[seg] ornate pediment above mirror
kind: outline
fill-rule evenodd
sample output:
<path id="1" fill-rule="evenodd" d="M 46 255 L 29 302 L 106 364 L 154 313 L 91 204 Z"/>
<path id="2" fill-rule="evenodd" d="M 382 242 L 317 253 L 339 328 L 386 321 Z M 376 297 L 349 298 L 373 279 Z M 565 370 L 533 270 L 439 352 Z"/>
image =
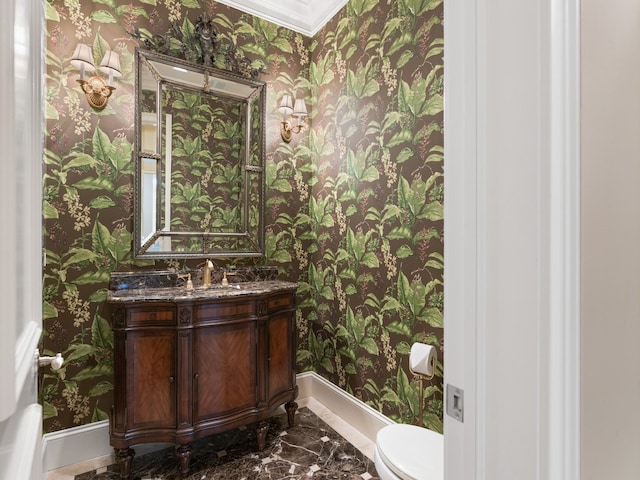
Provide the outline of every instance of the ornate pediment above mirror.
<path id="1" fill-rule="evenodd" d="M 262 256 L 264 252 L 264 179 L 266 84 L 253 78 L 261 71 L 228 49 L 221 54 L 209 21 L 204 16 L 205 27 L 198 23 L 189 31 L 199 48 L 184 46 L 188 43 L 176 43 L 174 34 L 142 42 L 147 46 L 156 43 L 168 52 L 179 47 L 185 58 L 178 58 L 161 53 L 136 48 L 135 56 L 136 80 L 136 146 L 135 185 L 136 189 L 134 251 L 137 258 L 168 258 Z M 212 66 L 221 63 L 237 72 L 223 70 Z"/>
<path id="2" fill-rule="evenodd" d="M 198 64 L 234 73 L 246 78 L 256 79 L 264 70 L 264 66 L 261 62 L 252 61 L 237 51 L 236 46 L 232 44 L 222 44 L 215 30 L 213 20 L 205 13 L 198 17 L 194 25 L 187 17 L 181 26 L 173 24 L 169 31 L 163 35 L 154 34 L 136 27 L 130 34 L 141 41 L 145 49 L 164 55 L 183 60 L 193 64 Z"/>

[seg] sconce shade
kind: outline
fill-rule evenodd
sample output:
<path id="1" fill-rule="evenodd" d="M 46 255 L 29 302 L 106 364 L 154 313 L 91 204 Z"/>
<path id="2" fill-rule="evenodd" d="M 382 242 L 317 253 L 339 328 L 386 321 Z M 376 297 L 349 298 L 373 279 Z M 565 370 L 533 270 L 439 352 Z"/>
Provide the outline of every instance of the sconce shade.
<path id="1" fill-rule="evenodd" d="M 77 45 L 70 63 L 75 67 L 82 71 L 94 72 L 95 70 L 94 61 L 92 51 L 90 46 L 86 44 L 81 43 Z"/>
<path id="2" fill-rule="evenodd" d="M 298 116 L 299 118 L 306 117 L 308 113 L 307 114 L 307 109 L 305 101 L 301 98 L 296 98 L 293 110 L 293 114 L 294 116 Z"/>
<path id="3" fill-rule="evenodd" d="M 119 57 L 119 54 L 111 50 L 107 50 L 104 55 L 100 65 L 100 69 L 101 71 L 114 77 L 120 77 L 122 76 Z"/>
<path id="4" fill-rule="evenodd" d="M 292 98 L 290 94 L 285 94 L 282 98 L 279 110 L 284 116 L 289 115 L 294 111 L 293 106 Z"/>

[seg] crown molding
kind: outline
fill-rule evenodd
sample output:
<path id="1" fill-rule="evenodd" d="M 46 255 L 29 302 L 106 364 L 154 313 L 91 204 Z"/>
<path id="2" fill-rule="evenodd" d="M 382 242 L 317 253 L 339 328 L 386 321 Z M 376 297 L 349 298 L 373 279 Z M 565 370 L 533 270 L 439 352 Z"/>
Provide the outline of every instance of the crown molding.
<path id="1" fill-rule="evenodd" d="M 348 0 L 324 0 L 320 1 L 306 0 L 218 0 L 218 2 L 229 6 L 300 33 L 312 37 L 346 4 Z"/>

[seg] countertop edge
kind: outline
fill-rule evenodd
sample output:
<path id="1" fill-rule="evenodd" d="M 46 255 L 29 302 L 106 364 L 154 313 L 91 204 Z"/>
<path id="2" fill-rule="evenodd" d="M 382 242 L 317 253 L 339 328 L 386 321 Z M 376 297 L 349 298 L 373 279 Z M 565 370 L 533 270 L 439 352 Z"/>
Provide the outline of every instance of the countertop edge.
<path id="1" fill-rule="evenodd" d="M 189 291 L 184 287 L 145 288 L 122 290 L 109 290 L 106 301 L 113 304 L 125 304 L 139 302 L 152 302 L 183 303 L 201 300 L 233 298 L 265 295 L 282 292 L 295 292 L 298 287 L 298 283 L 276 280 L 266 280 L 268 281 L 245 282 L 223 286 L 214 286 L 204 289 L 199 287 Z"/>

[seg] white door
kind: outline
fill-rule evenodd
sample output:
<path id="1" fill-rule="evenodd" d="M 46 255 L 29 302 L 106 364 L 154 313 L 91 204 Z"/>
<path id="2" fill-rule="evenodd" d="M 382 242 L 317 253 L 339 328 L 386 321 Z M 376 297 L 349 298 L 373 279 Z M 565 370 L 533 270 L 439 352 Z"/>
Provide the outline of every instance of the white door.
<path id="1" fill-rule="evenodd" d="M 19 480 L 42 479 L 42 411 L 37 399 L 35 354 L 41 332 L 41 290 L 42 251 L 41 246 L 42 124 L 42 81 L 43 3 L 39 0 L 1 0 L 0 5 L 0 66 L 0 226 L 0 255 L 2 266 L 0 279 L 0 480 Z"/>

